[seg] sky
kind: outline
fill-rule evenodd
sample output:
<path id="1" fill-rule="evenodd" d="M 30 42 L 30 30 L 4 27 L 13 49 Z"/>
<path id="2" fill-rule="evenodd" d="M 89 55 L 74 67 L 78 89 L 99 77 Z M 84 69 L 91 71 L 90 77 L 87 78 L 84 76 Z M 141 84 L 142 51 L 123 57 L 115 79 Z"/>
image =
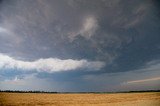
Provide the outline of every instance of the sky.
<path id="1" fill-rule="evenodd" d="M 38 90 L 64 92 L 104 92 L 119 91 L 142 90 L 156 90 L 160 89 L 160 11 L 160 2 L 157 0 L 0 0 L 0 90 Z"/>

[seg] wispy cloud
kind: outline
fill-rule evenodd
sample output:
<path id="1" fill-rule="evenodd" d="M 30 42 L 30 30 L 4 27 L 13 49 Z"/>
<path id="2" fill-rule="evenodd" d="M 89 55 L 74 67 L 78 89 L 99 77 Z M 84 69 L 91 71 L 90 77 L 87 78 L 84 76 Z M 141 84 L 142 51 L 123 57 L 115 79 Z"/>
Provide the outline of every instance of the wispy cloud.
<path id="1" fill-rule="evenodd" d="M 81 69 L 98 70 L 105 66 L 105 63 L 100 61 L 88 61 L 84 59 L 80 60 L 76 60 L 70 59 L 62 60 L 57 58 L 53 58 L 41 59 L 33 61 L 26 61 L 18 60 L 6 55 L 0 54 L 0 69 L 11 69 L 28 70 L 34 70 L 39 71 L 52 72 L 67 71 L 72 70 Z"/>
<path id="2" fill-rule="evenodd" d="M 2 32 L 6 32 L 8 31 L 4 28 L 0 27 L 0 33 Z"/>
<path id="3" fill-rule="evenodd" d="M 154 77 L 156 78 L 152 78 L 139 80 L 128 81 L 124 84 L 130 84 L 137 83 L 141 83 L 145 82 L 154 81 L 160 80 L 160 77 Z"/>
<path id="4" fill-rule="evenodd" d="M 91 36 L 93 36 L 98 28 L 99 27 L 97 19 L 93 16 L 88 16 L 83 19 L 81 28 L 76 32 L 70 32 L 69 34 L 69 38 L 72 40 L 70 41 L 74 40 L 75 37 L 80 35 L 81 36 L 87 39 L 91 38 Z"/>
<path id="5" fill-rule="evenodd" d="M 82 30 L 80 32 L 82 35 L 83 36 L 86 38 L 89 38 L 94 35 L 95 32 L 98 28 L 98 23 L 95 17 L 89 16 L 91 17 L 88 17 L 84 20 Z"/>
<path id="6" fill-rule="evenodd" d="M 6 43 L 8 39 L 9 43 L 13 43 L 20 44 L 22 42 L 22 38 L 19 36 L 18 36 L 12 31 L 11 30 L 4 27 L 0 26 L 0 39 L 4 39 L 3 40 L 5 39 Z"/>

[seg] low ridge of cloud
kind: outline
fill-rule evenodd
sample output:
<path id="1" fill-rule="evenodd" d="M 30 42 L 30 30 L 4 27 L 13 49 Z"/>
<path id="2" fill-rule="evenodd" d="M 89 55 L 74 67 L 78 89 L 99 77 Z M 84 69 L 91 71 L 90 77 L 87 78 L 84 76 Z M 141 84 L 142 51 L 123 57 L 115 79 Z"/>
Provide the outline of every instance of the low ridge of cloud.
<path id="1" fill-rule="evenodd" d="M 53 58 L 41 59 L 33 61 L 26 61 L 18 60 L 6 55 L 2 54 L 0 54 L 0 69 L 11 69 L 28 70 L 34 70 L 42 72 L 44 71 L 47 72 L 54 72 L 67 71 L 79 69 L 97 70 L 98 70 L 104 67 L 105 65 L 105 63 L 100 61 L 88 61 L 84 59 L 80 60 L 74 60 L 70 59 L 62 60 L 57 58 Z"/>
<path id="2" fill-rule="evenodd" d="M 152 81 L 160 80 L 160 77 L 156 77 L 154 78 L 144 79 L 140 80 L 136 80 L 125 82 L 128 84 L 137 83 L 141 83 L 145 82 Z"/>

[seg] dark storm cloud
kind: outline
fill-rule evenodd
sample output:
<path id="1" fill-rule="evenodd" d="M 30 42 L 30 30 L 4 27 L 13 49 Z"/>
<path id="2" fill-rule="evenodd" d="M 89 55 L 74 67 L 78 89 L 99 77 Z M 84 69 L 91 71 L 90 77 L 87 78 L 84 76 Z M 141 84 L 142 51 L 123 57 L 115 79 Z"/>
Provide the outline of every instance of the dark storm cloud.
<path id="1" fill-rule="evenodd" d="M 9 37 L 2 38 L 2 43 L 3 47 L 1 49 L 2 52 L 12 52 L 12 54 L 25 57 L 37 58 L 44 57 L 48 57 L 73 58 L 104 59 L 109 62 L 113 60 L 117 54 L 115 51 L 120 48 L 123 43 L 128 44 L 132 39 L 125 29 L 132 27 L 138 24 L 148 11 L 147 12 L 149 3 L 145 2 L 130 2 L 124 3 L 118 0 L 112 1 L 99 1 L 95 0 L 91 2 L 89 1 L 70 0 L 68 1 L 55 1 L 48 0 L 44 1 L 42 0 L 30 1 L 25 1 L 5 1 L 1 10 L 1 14 L 2 20 L 1 27 L 5 29 L 10 33 L 2 32 Z M 134 5 L 136 6 L 130 6 L 131 4 Z M 128 8 L 127 10 L 124 8 Z M 92 56 L 88 55 L 92 54 Z"/>
<path id="2" fill-rule="evenodd" d="M 160 60 L 160 41 L 159 43 L 160 35 L 160 23 L 159 4 L 158 0 L 136 0 L 132 1 L 124 0 L 13 0 L 0 0 L 0 53 L 7 55 L 17 62 L 29 62 L 31 63 L 39 59 L 57 58 L 60 60 L 70 59 L 79 61 L 84 59 L 89 62 L 93 62 L 98 61 L 105 64 L 105 67 L 101 67 L 98 71 L 94 71 L 90 72 L 85 70 L 76 69 L 76 71 L 70 72 L 71 71 L 50 74 L 41 72 L 36 77 L 41 79 L 42 77 L 51 79 L 50 83 L 53 80 L 63 83 L 67 80 L 66 89 L 70 89 L 77 83 L 82 83 L 77 87 L 73 88 L 75 90 L 82 90 L 84 84 L 85 88 L 90 88 L 89 85 L 96 88 L 94 85 L 104 85 L 107 77 L 109 77 L 110 73 L 117 73 L 122 72 L 121 77 L 124 72 L 129 72 L 128 76 L 132 75 L 134 71 L 145 67 L 148 62 Z M 81 78 L 88 75 L 97 75 L 105 77 L 101 83 L 96 76 L 95 78 L 96 81 L 92 84 Z M 119 74 L 116 74 L 117 79 L 120 79 Z M 107 83 L 111 86 L 113 81 Z M 17 76 L 14 74 L 10 76 Z M 116 83 L 120 83 L 115 81 Z"/>

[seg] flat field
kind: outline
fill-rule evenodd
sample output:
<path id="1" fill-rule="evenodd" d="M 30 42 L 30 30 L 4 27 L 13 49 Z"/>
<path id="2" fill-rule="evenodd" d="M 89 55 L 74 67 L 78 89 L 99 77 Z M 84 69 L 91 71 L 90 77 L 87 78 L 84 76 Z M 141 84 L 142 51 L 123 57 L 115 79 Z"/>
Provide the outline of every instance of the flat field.
<path id="1" fill-rule="evenodd" d="M 160 92 L 147 92 L 143 93 L 124 93 L 102 94 L 91 94 L 93 93 L 87 94 L 56 94 L 38 93 L 0 93 L 0 106 L 160 106 Z"/>

